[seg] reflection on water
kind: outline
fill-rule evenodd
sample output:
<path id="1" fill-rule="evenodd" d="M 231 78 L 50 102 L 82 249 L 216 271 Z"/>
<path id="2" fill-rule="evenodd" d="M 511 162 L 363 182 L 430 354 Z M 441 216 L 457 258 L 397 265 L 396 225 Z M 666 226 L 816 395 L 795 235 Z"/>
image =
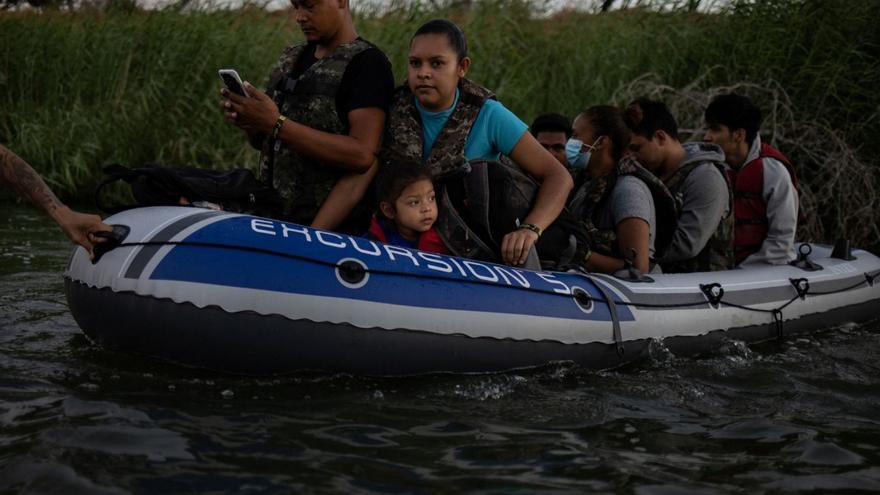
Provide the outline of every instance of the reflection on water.
<path id="1" fill-rule="evenodd" d="M 651 360 L 618 372 L 590 372 L 565 363 L 534 370 L 485 375 L 446 375 L 397 379 L 308 375 L 258 379 L 235 377 L 177 367 L 141 357 L 122 355 L 91 346 L 66 310 L 60 275 L 70 249 L 57 229 L 31 209 L 0 207 L 0 492 L 116 493 L 489 492 L 685 494 L 766 492 L 867 493 L 880 491 L 880 366 L 875 357 L 880 348 L 876 325 L 836 329 L 777 345 L 749 348 L 737 342 L 727 342 L 712 355 L 697 359 L 678 359 L 660 341 L 651 344 Z"/>

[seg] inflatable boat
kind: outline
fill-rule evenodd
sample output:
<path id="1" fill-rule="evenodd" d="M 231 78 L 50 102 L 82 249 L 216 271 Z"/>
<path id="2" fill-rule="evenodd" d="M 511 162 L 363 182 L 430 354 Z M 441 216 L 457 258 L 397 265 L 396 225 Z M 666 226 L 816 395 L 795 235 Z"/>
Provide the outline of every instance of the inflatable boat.
<path id="1" fill-rule="evenodd" d="M 838 252 L 825 245 L 803 250 L 798 264 L 721 272 L 623 277 L 575 272 L 541 272 L 418 251 L 269 219 L 189 207 L 157 207 L 129 210 L 108 218 L 121 242 L 92 263 L 84 249 L 75 248 L 65 272 L 65 289 L 72 314 L 90 340 L 108 348 L 151 356 L 191 366 L 245 374 L 276 374 L 305 370 L 391 375 L 437 372 L 487 372 L 537 366 L 556 361 L 569 361 L 588 368 L 609 369 L 640 358 L 657 339 L 678 356 L 708 351 L 726 338 L 752 343 L 876 318 L 880 301 L 880 258 L 861 250 Z"/>

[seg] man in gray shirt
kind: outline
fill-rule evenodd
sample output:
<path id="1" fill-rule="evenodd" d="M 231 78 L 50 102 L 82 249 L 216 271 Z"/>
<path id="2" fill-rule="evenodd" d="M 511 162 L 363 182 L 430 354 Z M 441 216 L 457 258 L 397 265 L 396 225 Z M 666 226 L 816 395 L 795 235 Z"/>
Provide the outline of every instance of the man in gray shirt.
<path id="1" fill-rule="evenodd" d="M 733 243 L 732 197 L 725 173 L 724 154 L 718 146 L 708 143 L 680 143 L 678 136 L 678 126 L 667 106 L 661 102 L 640 98 L 631 103 L 626 109 L 626 121 L 633 133 L 629 149 L 635 158 L 664 182 L 676 199 L 678 210 L 678 222 L 670 246 L 659 261 L 665 273 L 709 271 L 730 269 L 734 267 Z"/>

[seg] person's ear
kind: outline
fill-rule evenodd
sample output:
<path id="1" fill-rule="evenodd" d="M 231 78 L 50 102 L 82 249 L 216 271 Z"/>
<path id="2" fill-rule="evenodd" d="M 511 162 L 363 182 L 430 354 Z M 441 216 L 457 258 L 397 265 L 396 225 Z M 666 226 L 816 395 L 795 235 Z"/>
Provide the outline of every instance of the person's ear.
<path id="1" fill-rule="evenodd" d="M 739 143 L 746 142 L 746 131 L 742 127 L 737 129 L 733 130 L 731 134 L 734 142 Z"/>
<path id="2" fill-rule="evenodd" d="M 460 78 L 464 78 L 468 70 L 472 60 L 468 57 L 464 57 L 458 64 L 458 75 Z"/>
<path id="3" fill-rule="evenodd" d="M 665 131 L 658 129 L 654 134 L 654 138 L 659 146 L 661 146 L 665 145 L 669 138 L 669 136 Z"/>
<path id="4" fill-rule="evenodd" d="M 393 205 L 385 201 L 379 202 L 379 208 L 382 214 L 387 218 L 391 220 L 395 219 L 395 209 Z"/>

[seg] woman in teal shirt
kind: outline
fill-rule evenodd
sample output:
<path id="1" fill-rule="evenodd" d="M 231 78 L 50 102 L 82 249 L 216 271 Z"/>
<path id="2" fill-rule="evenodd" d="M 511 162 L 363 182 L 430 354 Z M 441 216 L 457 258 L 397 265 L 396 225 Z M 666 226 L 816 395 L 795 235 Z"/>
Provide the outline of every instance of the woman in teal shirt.
<path id="1" fill-rule="evenodd" d="M 467 173 L 467 161 L 480 158 L 494 160 L 505 154 L 540 184 L 532 207 L 521 221 L 520 227 L 504 235 L 500 244 L 500 253 L 504 263 L 522 264 L 542 231 L 552 223 L 562 210 L 574 183 L 566 169 L 527 132 L 527 125 L 495 99 L 491 92 L 465 78 L 471 63 L 467 50 L 465 38 L 458 26 L 448 20 L 433 20 L 420 27 L 411 40 L 408 67 L 407 83 L 396 90 L 388 116 L 383 152 L 397 158 L 419 161 L 426 165 L 435 179 L 439 181 Z M 352 198 L 363 193 L 375 172 L 375 167 L 368 174 L 350 178 Z"/>

